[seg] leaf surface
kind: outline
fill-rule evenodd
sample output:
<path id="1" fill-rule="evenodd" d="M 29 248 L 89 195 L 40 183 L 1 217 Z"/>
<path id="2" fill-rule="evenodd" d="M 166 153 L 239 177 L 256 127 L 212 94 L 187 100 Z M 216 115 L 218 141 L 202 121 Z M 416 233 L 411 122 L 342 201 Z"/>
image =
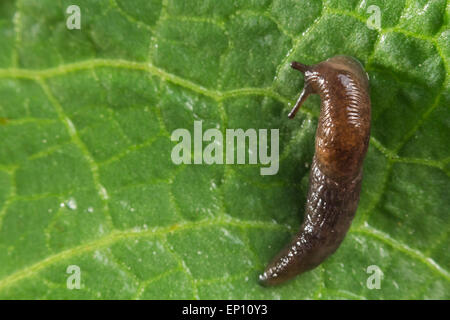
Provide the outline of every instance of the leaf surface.
<path id="1" fill-rule="evenodd" d="M 2 0 L 0 10 L 0 298 L 47 299 L 308 299 L 363 299 L 450 298 L 449 207 L 450 116 L 448 3 L 444 0 L 398 1 L 277 0 L 229 1 L 198 0 L 76 1 L 81 10 L 81 30 L 66 29 L 67 9 L 71 1 Z M 288 66 L 293 59 L 310 65 L 337 54 L 348 54 L 362 61 L 370 78 L 373 122 L 369 151 L 364 166 L 364 179 L 359 208 L 352 227 L 338 251 L 321 266 L 278 288 L 261 288 L 257 283 L 257 275 L 294 233 L 302 222 L 320 100 L 311 96 L 294 121 L 286 117 L 303 84 L 303 77 Z M 170 156 L 173 145 L 169 135 L 179 127 L 193 132 L 194 120 L 203 120 L 203 128 L 280 129 L 280 169 L 276 176 L 260 176 L 260 165 L 173 165 Z M 377 265 L 384 274 L 379 290 L 367 288 L 368 266 Z M 67 290 L 68 265 L 81 267 L 81 289 Z M 377 5 L 381 11 L 381 29 L 373 30 L 367 27 L 369 5 Z"/>

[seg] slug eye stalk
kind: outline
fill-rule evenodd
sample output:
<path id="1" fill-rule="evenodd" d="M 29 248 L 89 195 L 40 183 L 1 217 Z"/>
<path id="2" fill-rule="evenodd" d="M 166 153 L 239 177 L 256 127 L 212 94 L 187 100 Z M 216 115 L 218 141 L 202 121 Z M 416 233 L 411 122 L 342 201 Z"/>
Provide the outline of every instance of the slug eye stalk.
<path id="1" fill-rule="evenodd" d="M 301 106 L 307 98 L 313 91 L 311 87 L 305 76 L 305 84 L 295 105 L 288 115 L 289 119 L 293 119 Z M 310 70 L 310 66 L 305 65 L 301 63 L 294 61 L 292 62 L 291 63 L 291 67 L 294 69 L 298 70 L 304 74 L 305 74 L 305 72 Z"/>

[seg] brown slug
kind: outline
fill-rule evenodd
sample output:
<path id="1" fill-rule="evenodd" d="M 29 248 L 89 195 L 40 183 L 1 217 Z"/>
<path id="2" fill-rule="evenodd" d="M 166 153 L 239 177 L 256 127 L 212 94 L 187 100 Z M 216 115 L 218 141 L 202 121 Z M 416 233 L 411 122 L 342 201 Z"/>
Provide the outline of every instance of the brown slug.
<path id="1" fill-rule="evenodd" d="M 361 186 L 363 161 L 369 144 L 371 110 L 368 77 L 361 64 L 350 56 L 336 56 L 315 65 L 309 66 L 296 62 L 291 62 L 291 67 L 304 73 L 304 87 L 296 104 L 289 114 L 289 118 L 293 118 L 300 107 L 310 94 L 319 94 L 321 101 L 320 114 L 316 133 L 315 148 L 309 179 L 309 188 L 305 211 L 305 218 L 299 232 L 291 241 L 269 264 L 259 279 L 263 286 L 277 285 L 297 275 L 316 267 L 337 250 L 349 229 L 357 208 Z"/>

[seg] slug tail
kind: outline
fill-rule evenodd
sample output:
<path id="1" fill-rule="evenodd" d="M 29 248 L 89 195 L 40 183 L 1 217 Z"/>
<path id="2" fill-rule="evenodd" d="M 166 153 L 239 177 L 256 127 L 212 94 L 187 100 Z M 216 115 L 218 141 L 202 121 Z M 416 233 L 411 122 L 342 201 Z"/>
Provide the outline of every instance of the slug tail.
<path id="1" fill-rule="evenodd" d="M 314 156 L 310 174 L 310 185 L 305 208 L 305 219 L 298 232 L 284 248 L 273 258 L 259 278 L 259 283 L 264 286 L 272 286 L 280 284 L 318 266 L 338 249 L 348 230 L 357 208 L 362 177 L 362 170 L 355 178 L 337 183 L 325 175 L 319 167 L 317 157 Z"/>
<path id="2" fill-rule="evenodd" d="M 259 284 L 265 287 L 277 285 L 282 283 L 300 274 L 313 268 L 321 262 L 322 258 L 318 259 L 315 257 L 314 250 L 310 250 L 316 246 L 317 241 L 309 236 L 302 227 L 302 229 L 292 240 L 269 264 L 264 271 L 259 277 Z"/>

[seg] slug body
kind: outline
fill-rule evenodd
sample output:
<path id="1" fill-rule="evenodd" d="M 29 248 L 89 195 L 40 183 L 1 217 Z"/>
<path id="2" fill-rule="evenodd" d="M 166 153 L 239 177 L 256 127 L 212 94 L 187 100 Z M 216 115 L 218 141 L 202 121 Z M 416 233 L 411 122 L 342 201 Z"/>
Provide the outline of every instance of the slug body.
<path id="1" fill-rule="evenodd" d="M 321 101 L 321 107 L 316 134 L 315 149 L 309 180 L 309 189 L 306 205 L 305 219 L 298 233 L 291 241 L 272 261 L 260 277 L 260 283 L 267 286 L 279 284 L 317 266 L 337 250 L 349 228 L 357 208 L 361 186 L 363 161 L 369 144 L 371 111 L 368 78 L 366 73 L 358 61 L 348 56 L 337 56 L 312 66 L 307 66 L 297 62 L 292 62 L 291 66 L 305 74 L 305 85 L 296 104 L 290 113 L 288 118 L 293 118 L 301 105 L 310 94 L 319 94 Z"/>

